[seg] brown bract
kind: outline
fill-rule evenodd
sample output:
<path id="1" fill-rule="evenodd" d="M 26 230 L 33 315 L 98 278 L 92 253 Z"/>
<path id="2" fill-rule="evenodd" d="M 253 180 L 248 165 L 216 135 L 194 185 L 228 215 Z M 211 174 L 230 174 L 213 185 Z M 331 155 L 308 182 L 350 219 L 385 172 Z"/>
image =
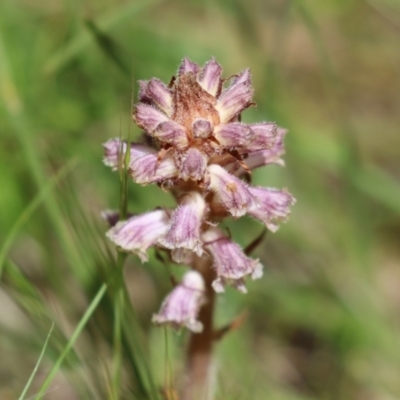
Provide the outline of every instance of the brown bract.
<path id="1" fill-rule="evenodd" d="M 174 110 L 172 117 L 173 120 L 185 127 L 190 138 L 193 138 L 192 125 L 198 119 L 204 119 L 210 121 L 213 126 L 219 125 L 220 121 L 219 115 L 217 111 L 214 107 L 216 103 L 216 98 L 204 90 L 197 81 L 194 73 L 189 72 L 179 76 L 179 80 L 176 80 L 173 88 Z"/>

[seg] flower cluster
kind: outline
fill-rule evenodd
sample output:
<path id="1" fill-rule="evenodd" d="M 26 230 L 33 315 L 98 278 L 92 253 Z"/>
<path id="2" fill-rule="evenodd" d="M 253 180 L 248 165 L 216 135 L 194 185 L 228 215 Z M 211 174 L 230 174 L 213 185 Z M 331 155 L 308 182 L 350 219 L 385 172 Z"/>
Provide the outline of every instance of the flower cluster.
<path id="1" fill-rule="evenodd" d="M 156 183 L 176 197 L 178 205 L 175 209 L 157 209 L 119 222 L 108 231 L 107 236 L 123 250 L 136 253 L 142 261 L 147 261 L 147 249 L 154 245 L 169 252 L 172 261 L 191 266 L 198 257 L 211 257 L 216 278 L 213 283 L 214 290 L 221 293 L 228 282 L 242 292 L 246 292 L 244 277 L 249 275 L 254 279 L 261 277 L 262 267 L 258 260 L 250 259 L 238 245 L 217 226 L 224 217 L 238 218 L 246 214 L 258 219 L 271 231 L 277 231 L 280 222 L 285 221 L 295 200 L 287 191 L 261 187 L 253 187 L 247 183 L 250 170 L 273 163 L 283 165 L 282 159 L 285 130 L 270 122 L 247 124 L 241 122 L 241 113 L 252 104 L 253 91 L 249 69 L 226 80 L 222 79 L 222 68 L 213 58 L 202 67 L 185 57 L 179 68 L 177 75 L 168 86 L 156 78 L 140 82 L 139 102 L 134 109 L 133 117 L 136 123 L 148 136 L 147 144 L 127 143 L 118 139 L 106 141 L 104 163 L 114 170 L 118 169 L 125 153 L 129 151 L 129 174 L 135 182 L 141 185 Z M 187 327 L 194 331 L 201 329 L 196 317 L 204 298 L 204 283 L 200 274 L 192 270 L 185 275 L 181 284 L 177 286 L 164 302 L 159 314 L 153 317 L 155 322 Z"/>

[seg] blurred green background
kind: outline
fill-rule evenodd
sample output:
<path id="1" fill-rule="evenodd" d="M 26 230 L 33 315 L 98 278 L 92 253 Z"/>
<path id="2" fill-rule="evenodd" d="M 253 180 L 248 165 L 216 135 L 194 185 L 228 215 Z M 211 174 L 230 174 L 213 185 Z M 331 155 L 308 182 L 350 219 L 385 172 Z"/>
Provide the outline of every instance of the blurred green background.
<path id="1" fill-rule="evenodd" d="M 18 399 L 38 360 L 53 320 L 55 326 L 26 398 L 34 398 L 42 384 L 104 281 L 110 286 L 55 374 L 45 398 L 61 400 L 112 398 L 113 316 L 112 276 L 116 261 L 115 249 L 103 237 L 107 228 L 100 218 L 100 210 L 119 207 L 119 177 L 102 164 L 102 142 L 118 135 L 136 137 L 141 133 L 131 122 L 130 110 L 137 93 L 136 80 L 157 77 L 168 83 L 184 55 L 201 64 L 213 56 L 223 65 L 225 77 L 250 66 L 257 105 L 243 114 L 244 122 L 269 120 L 289 129 L 286 142 L 285 168 L 273 166 L 255 171 L 254 182 L 260 185 L 288 188 L 297 199 L 290 221 L 275 234 L 269 234 L 255 253 L 266 267 L 263 279 L 249 283 L 246 297 L 230 289 L 218 299 L 217 323 L 220 327 L 245 310 L 247 318 L 242 327 L 224 338 L 215 351 L 215 399 L 299 400 L 312 399 L 390 400 L 400 398 L 400 2 L 396 0 L 113 0 L 84 1 L 6 0 L 0 1 L 0 239 L 0 400 Z M 136 257 L 129 257 L 124 275 L 132 302 L 123 325 L 123 364 L 119 399 L 157 399 L 160 388 L 182 376 L 186 334 L 175 335 L 151 326 L 150 319 L 171 286 L 167 268 L 152 254 L 149 263 L 141 265 Z M 129 183 L 129 210 L 139 212 L 172 202 L 158 187 L 142 187 Z M 246 218 L 229 223 L 234 238 L 245 247 L 263 230 L 259 224 Z M 183 268 L 172 267 L 173 273 L 179 275 Z M 166 369 L 173 377 L 165 378 Z"/>

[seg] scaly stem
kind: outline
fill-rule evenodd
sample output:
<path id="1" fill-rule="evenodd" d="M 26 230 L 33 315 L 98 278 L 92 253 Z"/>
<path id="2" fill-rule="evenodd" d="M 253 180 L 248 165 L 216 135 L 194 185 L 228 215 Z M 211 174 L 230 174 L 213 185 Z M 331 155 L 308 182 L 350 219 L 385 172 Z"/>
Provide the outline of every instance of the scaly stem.
<path id="1" fill-rule="evenodd" d="M 201 333 L 192 333 L 189 343 L 187 353 L 187 373 L 185 385 L 182 398 L 184 400 L 208 400 L 210 391 L 210 375 L 213 345 L 213 336 L 214 332 L 213 325 L 213 319 L 215 300 L 215 292 L 211 285 L 212 282 L 215 278 L 215 273 L 209 264 L 211 259 L 198 258 L 194 266 L 195 269 L 201 273 L 205 281 L 206 295 L 206 302 L 201 309 L 199 315 L 198 319 L 203 325 L 203 329 Z"/>

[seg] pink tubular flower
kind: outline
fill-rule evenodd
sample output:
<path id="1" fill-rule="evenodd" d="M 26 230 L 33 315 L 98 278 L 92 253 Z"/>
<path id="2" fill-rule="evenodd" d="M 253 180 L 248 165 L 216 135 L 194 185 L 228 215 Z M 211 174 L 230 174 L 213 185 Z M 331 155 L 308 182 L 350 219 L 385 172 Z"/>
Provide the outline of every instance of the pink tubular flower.
<path id="1" fill-rule="evenodd" d="M 270 164 L 276 164 L 284 167 L 284 161 L 280 158 L 284 153 L 284 148 L 283 139 L 287 132 L 286 130 L 278 127 L 275 141 L 271 148 L 264 149 L 253 151 L 248 153 L 248 155 L 245 159 L 247 166 L 251 169 L 253 169 Z"/>
<path id="2" fill-rule="evenodd" d="M 159 239 L 159 244 L 169 249 L 177 249 L 186 250 L 190 252 L 194 252 L 199 256 L 201 256 L 203 252 L 202 242 L 200 237 L 201 227 L 203 223 L 206 206 L 206 204 L 201 194 L 194 192 L 190 192 L 182 198 L 178 207 L 173 213 L 170 220 L 170 225 L 167 233 Z M 182 256 L 187 252 L 181 252 L 172 253 L 172 259 L 177 262 L 180 262 L 187 257 Z"/>
<path id="3" fill-rule="evenodd" d="M 253 197 L 247 186 L 244 182 L 230 174 L 222 167 L 216 164 L 212 164 L 208 168 L 210 179 L 210 187 L 213 192 L 215 192 L 218 198 L 223 205 L 232 216 L 237 217 L 243 216 L 250 208 L 255 206 L 255 202 Z"/>
<path id="4" fill-rule="evenodd" d="M 140 215 L 132 217 L 125 221 L 119 222 L 106 233 L 109 239 L 122 249 L 126 251 L 130 251 L 136 253 L 143 263 L 148 260 L 147 251 L 148 248 L 155 244 L 160 237 L 167 232 L 169 225 L 169 219 L 166 211 L 162 210 L 157 210 Z"/>
<path id="5" fill-rule="evenodd" d="M 232 282 L 234 287 L 245 294 L 247 291 L 243 278 L 249 274 L 254 279 L 262 277 L 262 266 L 258 260 L 254 260 L 246 256 L 241 249 L 239 245 L 227 238 L 219 228 L 209 228 L 203 235 L 203 239 L 205 243 L 205 247 L 211 255 L 213 259 L 213 263 L 217 276 L 212 285 L 216 292 L 224 292 L 224 286 L 226 282 Z"/>
<path id="6" fill-rule="evenodd" d="M 295 200 L 293 196 L 285 190 L 281 190 L 258 187 L 254 187 L 249 189 L 252 194 L 257 201 L 257 205 L 251 208 L 247 214 L 251 215 L 265 223 L 268 229 L 274 232 L 278 230 L 280 222 L 285 222 L 290 214 L 290 206 L 295 205 Z"/>
<path id="7" fill-rule="evenodd" d="M 166 157 L 162 160 L 158 160 L 157 154 L 151 153 L 153 154 L 148 154 L 135 160 L 135 161 L 131 163 L 129 172 L 134 181 L 139 184 L 146 185 L 146 184 L 158 182 L 175 177 L 178 173 L 175 165 L 173 161 L 170 157 Z"/>
<path id="8" fill-rule="evenodd" d="M 157 324 L 165 324 L 170 325 L 176 329 L 185 326 L 190 330 L 197 333 L 202 331 L 203 325 L 197 319 L 200 308 L 204 301 L 204 281 L 200 273 L 196 271 L 189 271 L 184 276 L 181 283 L 177 286 L 172 291 L 163 302 L 159 313 L 154 315 L 152 321 Z"/>

